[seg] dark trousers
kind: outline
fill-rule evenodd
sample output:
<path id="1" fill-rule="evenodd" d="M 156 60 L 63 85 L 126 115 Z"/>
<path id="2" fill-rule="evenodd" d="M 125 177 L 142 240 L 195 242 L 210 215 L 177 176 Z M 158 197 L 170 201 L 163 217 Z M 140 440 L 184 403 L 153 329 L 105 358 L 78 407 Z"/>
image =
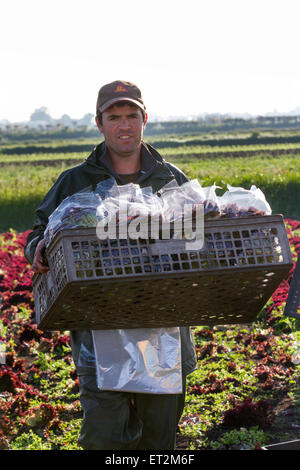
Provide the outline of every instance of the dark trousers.
<path id="1" fill-rule="evenodd" d="M 183 382 L 183 394 L 150 394 L 104 391 L 98 389 L 95 375 L 81 375 L 79 379 L 80 383 L 80 400 L 83 411 L 83 417 L 79 443 L 85 450 L 174 450 L 177 426 L 184 408 L 185 394 L 185 378 Z"/>

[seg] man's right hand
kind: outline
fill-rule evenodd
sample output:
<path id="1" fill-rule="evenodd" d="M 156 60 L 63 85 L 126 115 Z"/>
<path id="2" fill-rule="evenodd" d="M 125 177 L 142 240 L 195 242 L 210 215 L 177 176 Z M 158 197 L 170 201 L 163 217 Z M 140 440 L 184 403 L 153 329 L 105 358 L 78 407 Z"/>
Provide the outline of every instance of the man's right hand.
<path id="1" fill-rule="evenodd" d="M 50 269 L 49 268 L 47 260 L 45 256 L 45 248 L 46 248 L 44 239 L 42 239 L 37 245 L 34 257 L 32 266 L 32 270 L 36 273 L 41 274 L 46 272 Z"/>

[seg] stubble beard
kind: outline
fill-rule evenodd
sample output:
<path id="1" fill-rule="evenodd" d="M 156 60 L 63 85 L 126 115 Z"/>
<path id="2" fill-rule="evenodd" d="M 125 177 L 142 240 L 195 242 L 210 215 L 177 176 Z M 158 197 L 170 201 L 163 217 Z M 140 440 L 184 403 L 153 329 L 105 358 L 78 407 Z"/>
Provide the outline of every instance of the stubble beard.
<path id="1" fill-rule="evenodd" d="M 122 149 L 122 145 L 110 145 L 110 143 L 106 143 L 108 149 L 111 155 L 114 156 L 114 155 L 118 158 L 128 158 L 136 156 L 137 154 L 140 155 L 142 143 L 142 137 L 140 140 L 136 142 L 136 140 L 127 150 L 125 146 Z"/>

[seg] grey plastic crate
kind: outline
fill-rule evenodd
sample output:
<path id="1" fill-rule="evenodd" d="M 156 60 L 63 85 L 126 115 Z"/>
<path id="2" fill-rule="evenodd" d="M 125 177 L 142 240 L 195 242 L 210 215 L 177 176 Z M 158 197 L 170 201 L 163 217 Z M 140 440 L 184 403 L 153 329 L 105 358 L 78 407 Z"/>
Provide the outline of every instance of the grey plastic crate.
<path id="1" fill-rule="evenodd" d="M 254 319 L 292 267 L 292 258 L 282 215 L 262 216 L 258 216 L 230 219 L 210 219 L 205 222 L 205 242 L 202 250 L 186 250 L 185 240 L 98 240 L 95 229 L 74 229 L 60 231 L 52 241 L 48 251 L 50 273 L 34 276 L 33 285 L 37 323 L 42 330 L 103 329 L 247 323 Z"/>

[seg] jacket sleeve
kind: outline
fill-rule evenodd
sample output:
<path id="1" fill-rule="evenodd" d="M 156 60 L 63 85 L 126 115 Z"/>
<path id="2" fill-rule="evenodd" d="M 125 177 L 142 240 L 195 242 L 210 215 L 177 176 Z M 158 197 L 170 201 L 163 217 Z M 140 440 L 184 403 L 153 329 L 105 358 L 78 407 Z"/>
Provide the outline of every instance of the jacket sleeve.
<path id="1" fill-rule="evenodd" d="M 36 211 L 36 216 L 32 232 L 27 237 L 26 244 L 24 248 L 24 253 L 25 257 L 30 264 L 32 264 L 36 248 L 39 241 L 44 238 L 44 232 L 48 223 L 49 217 L 56 208 L 68 194 L 67 192 L 68 186 L 68 173 L 67 170 L 61 174 L 55 183 L 46 195 Z"/>

